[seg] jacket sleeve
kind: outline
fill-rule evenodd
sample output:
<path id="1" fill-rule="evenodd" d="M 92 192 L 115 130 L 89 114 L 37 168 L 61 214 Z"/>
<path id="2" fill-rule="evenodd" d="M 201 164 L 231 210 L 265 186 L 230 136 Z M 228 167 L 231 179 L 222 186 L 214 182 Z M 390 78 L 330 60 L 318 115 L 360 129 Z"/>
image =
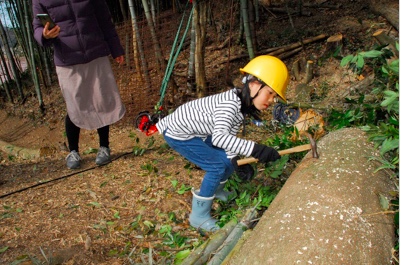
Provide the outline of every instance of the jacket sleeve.
<path id="1" fill-rule="evenodd" d="M 32 26 L 33 24 L 34 37 L 38 44 L 42 46 L 51 46 L 54 40 L 55 39 L 45 39 L 43 36 L 43 30 L 44 28 L 41 22 L 36 16 L 37 14 L 48 13 L 44 8 L 40 5 L 38 0 L 33 0 L 32 2 L 33 16 L 33 21 Z"/>
<path id="2" fill-rule="evenodd" d="M 108 44 L 112 57 L 115 58 L 124 55 L 124 50 L 122 46 L 114 24 L 112 21 L 112 18 L 109 9 L 105 0 L 94 0 L 95 11 L 98 23 L 103 32 L 105 39 Z"/>

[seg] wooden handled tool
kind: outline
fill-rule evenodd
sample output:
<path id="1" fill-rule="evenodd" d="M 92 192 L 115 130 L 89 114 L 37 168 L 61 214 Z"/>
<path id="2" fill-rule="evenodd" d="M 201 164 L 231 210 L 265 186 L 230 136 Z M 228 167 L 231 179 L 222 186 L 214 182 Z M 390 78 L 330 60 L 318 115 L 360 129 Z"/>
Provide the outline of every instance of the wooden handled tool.
<path id="1" fill-rule="evenodd" d="M 282 155 L 300 152 L 313 149 L 312 148 L 313 144 L 306 144 L 302 145 L 287 149 L 278 151 L 279 154 Z M 241 159 L 237 161 L 238 166 L 239 166 L 255 162 L 258 162 L 258 159 L 252 157 L 248 157 L 250 158 Z M 315 154 L 315 152 L 313 153 Z M 315 157 L 315 155 L 313 156 Z"/>

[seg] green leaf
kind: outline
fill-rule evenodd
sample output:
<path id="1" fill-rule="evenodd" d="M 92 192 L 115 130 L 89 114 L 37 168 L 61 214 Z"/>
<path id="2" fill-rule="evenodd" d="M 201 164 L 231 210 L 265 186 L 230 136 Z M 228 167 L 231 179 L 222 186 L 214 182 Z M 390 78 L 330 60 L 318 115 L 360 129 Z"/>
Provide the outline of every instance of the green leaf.
<path id="1" fill-rule="evenodd" d="M 188 257 L 191 252 L 189 249 L 187 249 L 185 250 L 179 251 L 175 256 L 175 260 L 174 264 L 181 264 L 183 260 L 187 257 Z"/>
<path id="2" fill-rule="evenodd" d="M 190 186 L 185 186 L 183 183 L 180 188 L 177 192 L 179 194 L 183 194 L 187 191 L 192 189 L 191 188 Z"/>
<path id="3" fill-rule="evenodd" d="M 86 154 L 97 153 L 98 149 L 94 148 L 92 148 L 90 147 L 89 149 L 84 151 L 83 154 Z"/>
<path id="4" fill-rule="evenodd" d="M 388 90 L 387 90 L 383 92 L 385 100 L 383 102 L 382 100 L 381 106 L 387 108 L 387 111 L 393 111 L 391 110 L 397 111 L 399 108 L 399 93 L 394 91 Z"/>
<path id="5" fill-rule="evenodd" d="M 110 256 L 115 256 L 119 254 L 117 253 L 119 253 L 117 249 L 113 249 L 109 251 L 107 255 Z"/>
<path id="6" fill-rule="evenodd" d="M 8 265 L 17 265 L 23 263 L 24 263 L 31 260 L 29 256 L 25 254 L 20 256 L 19 256 L 15 259 L 17 260 L 15 260 Z"/>
<path id="7" fill-rule="evenodd" d="M 98 208 L 101 207 L 101 204 L 97 202 L 92 202 L 88 204 Z"/>
<path id="8" fill-rule="evenodd" d="M 394 60 L 396 61 L 391 62 L 389 66 L 389 67 L 398 77 L 399 73 L 399 60 Z"/>
<path id="9" fill-rule="evenodd" d="M 358 54 L 365 58 L 375 58 L 379 57 L 384 53 L 381 51 L 376 50 L 373 50 L 365 52 L 361 52 Z"/>
<path id="10" fill-rule="evenodd" d="M 345 57 L 341 60 L 340 66 L 343 67 L 349 64 L 353 58 L 353 55 L 349 55 Z"/>
<path id="11" fill-rule="evenodd" d="M 178 181 L 177 180 L 173 180 L 171 181 L 173 188 L 176 188 L 178 183 Z"/>
<path id="12" fill-rule="evenodd" d="M 149 228 L 154 227 L 154 224 L 151 222 L 146 220 L 143 222 L 144 224 L 145 225 Z"/>
<path id="13" fill-rule="evenodd" d="M 383 210 L 388 210 L 389 208 L 389 202 L 388 200 L 384 195 L 380 194 L 379 195 L 380 204 Z"/>
<path id="14" fill-rule="evenodd" d="M 380 152 L 380 154 L 383 155 L 387 152 L 393 150 L 393 149 L 397 149 L 399 146 L 399 139 L 388 139 L 387 137 L 383 143 Z"/>
<path id="15" fill-rule="evenodd" d="M 357 58 L 358 56 L 357 61 L 357 67 L 358 69 L 362 69 L 364 65 L 365 64 L 364 59 L 362 56 L 358 55 Z"/>
<path id="16" fill-rule="evenodd" d="M 120 219 L 119 211 L 116 211 L 113 216 L 114 218 L 119 219 Z"/>
<path id="17" fill-rule="evenodd" d="M 0 253 L 4 253 L 9 247 L 7 245 L 6 247 L 0 248 Z"/>

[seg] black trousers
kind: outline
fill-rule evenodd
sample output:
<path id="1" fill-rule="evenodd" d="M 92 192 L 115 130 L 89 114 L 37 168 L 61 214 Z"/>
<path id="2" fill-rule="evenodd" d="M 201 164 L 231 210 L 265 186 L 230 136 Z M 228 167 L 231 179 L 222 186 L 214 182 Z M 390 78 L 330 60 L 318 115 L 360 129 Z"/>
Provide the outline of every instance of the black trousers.
<path id="1" fill-rule="evenodd" d="M 67 115 L 65 119 L 65 127 L 68 143 L 69 150 L 71 151 L 75 150 L 75 151 L 79 152 L 79 142 L 80 128 L 75 125 L 70 119 L 68 115 Z M 109 148 L 109 125 L 108 125 L 97 129 L 97 130 L 99 137 L 99 146 L 101 146 Z"/>

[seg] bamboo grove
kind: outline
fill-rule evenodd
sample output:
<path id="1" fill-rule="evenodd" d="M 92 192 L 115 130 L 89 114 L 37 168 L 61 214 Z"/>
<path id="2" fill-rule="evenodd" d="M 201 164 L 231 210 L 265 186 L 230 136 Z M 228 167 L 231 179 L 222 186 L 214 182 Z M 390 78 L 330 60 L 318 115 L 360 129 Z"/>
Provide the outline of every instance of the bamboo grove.
<path id="1" fill-rule="evenodd" d="M 125 30 L 121 39 L 127 53 L 134 53 L 133 60 L 127 58 L 125 67 L 130 67 L 138 70 L 145 85 L 150 86 L 151 78 L 145 56 L 142 38 L 138 26 L 138 21 L 145 20 L 152 40 L 152 45 L 156 60 L 158 75 L 164 75 L 162 90 L 171 85 L 176 90 L 175 82 L 169 78 L 174 67 L 173 60 L 178 56 L 180 45 L 175 51 L 167 51 L 162 49 L 158 38 L 158 18 L 163 11 L 170 10 L 179 14 L 190 9 L 190 23 L 180 25 L 182 33 L 188 33 L 184 39 L 190 41 L 187 78 L 192 81 L 194 91 L 199 97 L 208 94 L 204 60 L 205 48 L 206 24 L 211 12 L 211 0 L 195 0 L 191 1 L 179 0 L 166 1 L 158 0 L 107 0 L 115 24 L 130 21 L 132 31 Z M 1 0 L 0 5 L 0 36 L 3 47 L 0 51 L 2 83 L 0 92 L 3 102 L 7 101 L 13 104 L 22 104 L 28 95 L 35 94 L 40 110 L 44 111 L 44 104 L 42 96 L 42 87 L 50 87 L 55 80 L 52 48 L 40 47 L 33 38 L 31 1 L 15 0 Z M 239 36 L 245 38 L 249 58 L 255 57 L 255 36 L 253 24 L 258 15 L 256 11 L 258 1 L 248 0 L 241 0 L 240 2 L 232 1 L 232 9 L 240 19 Z M 26 68 L 21 65 L 21 57 L 26 64 Z M 168 63 L 164 58 L 170 56 Z M 177 45 L 183 44 L 178 41 Z"/>

